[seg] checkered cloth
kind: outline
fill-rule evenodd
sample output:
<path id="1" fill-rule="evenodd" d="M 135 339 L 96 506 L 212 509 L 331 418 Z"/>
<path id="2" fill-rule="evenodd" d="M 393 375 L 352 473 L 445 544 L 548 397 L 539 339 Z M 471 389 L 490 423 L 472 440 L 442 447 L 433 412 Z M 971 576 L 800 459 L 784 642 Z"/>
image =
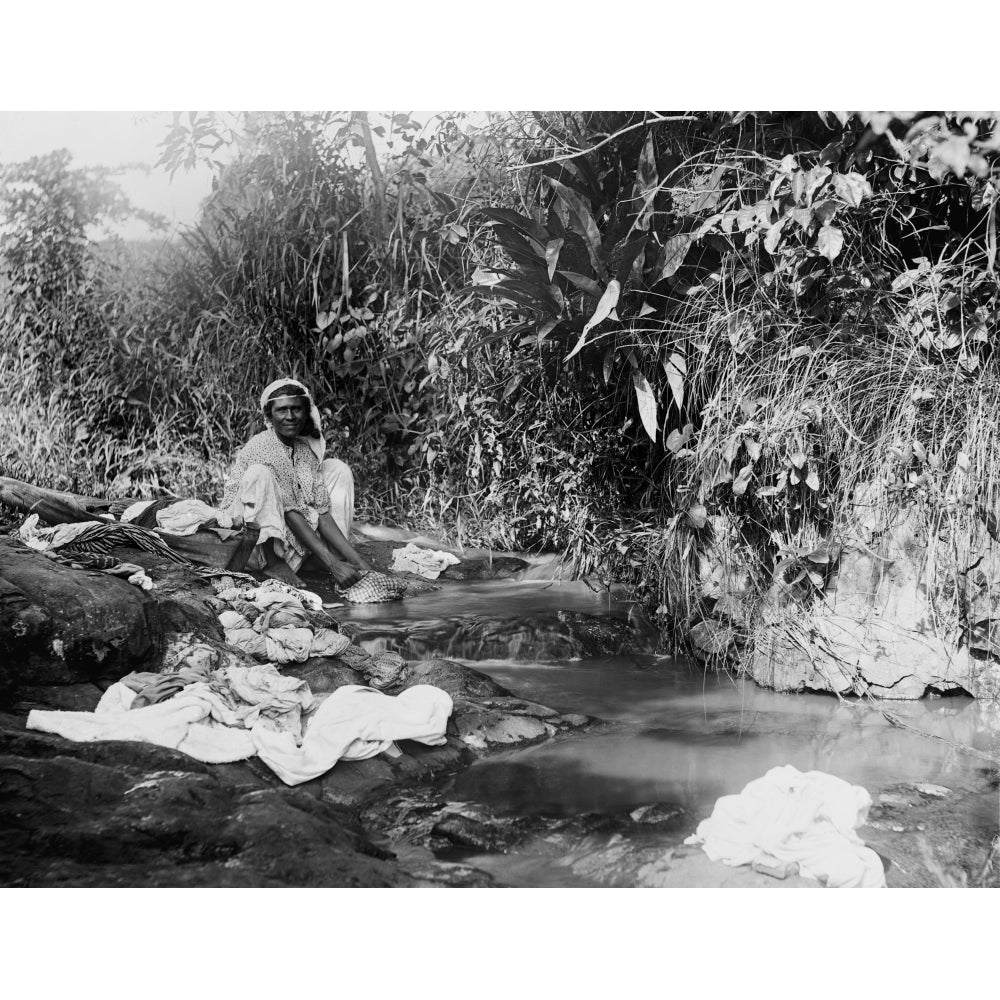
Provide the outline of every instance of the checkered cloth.
<path id="1" fill-rule="evenodd" d="M 401 599 L 406 593 L 406 582 L 391 575 L 370 571 L 361 577 L 359 581 L 347 589 L 339 591 L 339 596 L 348 602 L 361 604 L 386 602 Z"/>

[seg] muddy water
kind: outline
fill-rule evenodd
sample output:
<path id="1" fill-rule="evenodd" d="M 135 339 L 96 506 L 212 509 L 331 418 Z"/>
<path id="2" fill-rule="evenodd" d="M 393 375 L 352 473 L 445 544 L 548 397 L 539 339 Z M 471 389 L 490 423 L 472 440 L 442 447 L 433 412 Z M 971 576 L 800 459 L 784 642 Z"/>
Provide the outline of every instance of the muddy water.
<path id="1" fill-rule="evenodd" d="M 922 781 L 970 791 L 982 788 L 989 764 L 956 748 L 956 744 L 1000 754 L 1000 721 L 994 711 L 966 696 L 888 703 L 881 706 L 924 736 L 892 725 L 875 705 L 823 695 L 781 695 L 723 674 L 707 674 L 689 662 L 651 655 L 525 663 L 514 658 L 465 660 L 520 695 L 566 712 L 580 712 L 618 723 L 612 729 L 485 759 L 455 777 L 445 791 L 447 799 L 481 805 L 498 814 L 568 817 L 586 813 L 619 814 L 644 804 L 662 802 L 682 807 L 691 816 L 690 832 L 721 795 L 734 793 L 775 765 L 791 764 L 804 771 L 821 770 L 861 785 L 872 793 L 901 781 Z M 351 610 L 344 617 L 375 626 L 402 626 L 415 621 L 460 623 L 464 616 L 517 617 L 529 629 L 533 617 L 558 609 L 622 618 L 629 608 L 578 586 L 488 582 L 456 585 L 395 606 L 383 605 Z M 529 843 L 508 855 L 470 855 L 466 859 L 514 885 L 578 885 L 543 843 Z M 684 834 L 664 835 L 664 847 L 677 844 Z"/>

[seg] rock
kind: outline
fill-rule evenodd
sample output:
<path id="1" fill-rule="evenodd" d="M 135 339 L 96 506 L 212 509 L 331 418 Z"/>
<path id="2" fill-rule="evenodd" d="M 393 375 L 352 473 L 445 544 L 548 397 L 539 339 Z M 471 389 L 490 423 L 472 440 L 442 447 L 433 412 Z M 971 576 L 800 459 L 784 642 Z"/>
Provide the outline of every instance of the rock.
<path id="1" fill-rule="evenodd" d="M 983 700 L 1000 697 L 1000 669 L 970 655 L 970 647 L 980 656 L 996 651 L 990 630 L 996 579 L 1000 579 L 1000 554 L 991 550 L 959 558 L 948 545 L 929 544 L 918 506 L 902 507 L 881 488 L 865 483 L 855 493 L 852 518 L 855 534 L 831 550 L 824 601 L 804 605 L 792 603 L 789 588 L 775 584 L 767 594 L 749 670 L 755 681 L 780 691 L 820 690 L 892 699 L 916 699 L 930 693 L 964 690 Z M 965 589 L 957 601 L 955 583 Z M 962 614 L 969 620 L 969 629 L 958 620 Z"/>
<path id="2" fill-rule="evenodd" d="M 1000 664 L 972 661 L 969 665 L 969 677 L 967 689 L 974 697 L 982 701 L 1000 703 Z"/>
<path id="3" fill-rule="evenodd" d="M 551 718 L 559 715 L 554 709 L 529 701 L 512 697 L 485 699 L 481 703 L 487 707 L 495 708 L 501 711 L 513 714 L 529 715 L 539 718 Z"/>
<path id="4" fill-rule="evenodd" d="M 459 738 L 468 745 L 480 748 L 493 744 L 508 744 L 534 741 L 548 736 L 548 731 L 544 722 L 531 716 L 519 715 L 509 715 L 498 711 L 461 703 L 456 705 L 454 716 Z"/>
<path id="5" fill-rule="evenodd" d="M 380 853 L 343 812 L 303 791 L 285 788 L 242 787 L 229 782 L 218 769 L 202 765 L 180 753 L 134 744 L 72 744 L 59 740 L 63 754 L 49 755 L 51 740 L 35 744 L 46 753 L 29 757 L 30 745 L 22 743 L 20 756 L 0 755 L 0 794 L 4 803 L 4 822 L 0 828 L 0 883 L 7 885 L 101 885 L 168 886 L 197 885 L 382 886 L 416 884 Z M 183 766 L 151 767 L 142 757 L 143 750 L 176 757 Z M 89 755 L 96 749 L 105 756 L 100 761 Z"/>
<path id="6" fill-rule="evenodd" d="M 0 634 L 3 642 L 0 686 L 9 690 L 17 685 L 75 684 L 105 678 L 115 680 L 155 653 L 163 635 L 159 609 L 154 597 L 121 579 L 100 572 L 75 570 L 55 562 L 9 538 L 0 538 L 0 574 L 5 584 L 0 595 Z"/>
<path id="7" fill-rule="evenodd" d="M 93 712 L 102 696 L 102 689 L 94 683 L 41 686 L 21 686 L 18 690 L 18 701 L 12 708 L 16 714 L 26 716 L 31 709 Z"/>
<path id="8" fill-rule="evenodd" d="M 500 556 L 488 557 L 484 556 L 476 559 L 461 558 L 459 564 L 449 566 L 441 573 L 439 579 L 458 580 L 508 579 L 527 569 L 529 563 L 516 557 Z"/>
<path id="9" fill-rule="evenodd" d="M 323 800 L 340 805 L 351 806 L 358 804 L 379 788 L 392 784 L 396 778 L 396 773 L 389 758 L 383 754 L 366 760 L 350 761 L 339 761 L 332 770 L 320 777 L 299 787 L 309 791 L 310 786 L 318 785 Z"/>
<path id="10" fill-rule="evenodd" d="M 906 808 L 910 807 L 912 804 L 911 800 L 905 795 L 890 793 L 883 793 L 878 796 L 878 803 L 884 806 L 892 806 Z"/>
<path id="11" fill-rule="evenodd" d="M 771 618 L 768 630 L 757 641 L 749 669 L 754 681 L 782 692 L 811 690 L 864 695 L 888 699 L 917 699 L 930 689 L 947 690 L 968 684 L 969 660 L 967 652 L 936 636 L 921 634 L 871 615 L 864 621 L 819 610 L 796 609 Z"/>
<path id="12" fill-rule="evenodd" d="M 408 676 L 405 686 L 407 688 L 420 684 L 429 684 L 440 688 L 455 698 L 463 698 L 476 699 L 502 697 L 512 697 L 511 692 L 480 671 L 462 664 L 443 659 L 436 659 L 411 663 L 409 667 Z"/>
<path id="13" fill-rule="evenodd" d="M 706 619 L 694 625 L 690 630 L 689 635 L 694 653 L 699 659 L 712 661 L 717 660 L 734 659 L 738 656 L 742 641 L 740 632 L 732 625 L 716 619 Z"/>
<path id="14" fill-rule="evenodd" d="M 590 721 L 589 717 L 585 715 L 573 713 L 559 715 L 554 721 L 560 722 L 575 728 L 585 725 Z"/>
<path id="15" fill-rule="evenodd" d="M 751 867 L 754 872 L 780 880 L 784 880 L 791 876 L 797 876 L 800 872 L 798 861 L 787 862 L 770 865 L 759 860 L 755 860 L 751 863 Z"/>
<path id="16" fill-rule="evenodd" d="M 630 819 L 635 823 L 649 826 L 668 827 L 678 829 L 685 823 L 690 823 L 691 818 L 687 811 L 680 807 L 670 803 L 653 803 L 638 807 L 629 813 Z"/>
<path id="17" fill-rule="evenodd" d="M 930 783 L 914 783 L 912 787 L 922 795 L 932 798 L 943 798 L 952 794 L 952 790 L 944 786 Z"/>
<path id="18" fill-rule="evenodd" d="M 921 786 L 937 790 L 945 787 L 923 783 L 904 783 L 885 789 L 869 812 L 868 823 L 857 831 L 867 845 L 884 858 L 892 858 L 892 865 L 885 868 L 889 887 L 923 887 L 1000 886 L 1000 856 L 996 849 L 1000 835 L 995 789 L 985 780 L 976 790 L 950 789 L 947 794 L 921 793 Z M 908 803 L 903 810 L 895 803 L 898 798 Z"/>
<path id="19" fill-rule="evenodd" d="M 433 827 L 431 832 L 433 836 L 442 837 L 459 846 L 471 848 L 483 852 L 505 852 L 522 838 L 525 822 L 509 818 L 503 820 L 497 817 L 490 817 L 489 822 L 481 817 L 464 815 L 458 811 L 444 814 Z"/>
<path id="20" fill-rule="evenodd" d="M 408 659 L 425 659 L 441 656 L 468 659 L 509 659 L 521 661 L 545 661 L 587 657 L 644 654 L 654 651 L 658 644 L 658 633 L 632 629 L 628 622 L 617 618 L 567 611 L 546 611 L 526 616 L 495 618 L 478 615 L 464 616 L 426 622 L 400 622 L 366 625 L 358 630 L 357 642 L 366 644 L 374 641 L 401 654 Z"/>

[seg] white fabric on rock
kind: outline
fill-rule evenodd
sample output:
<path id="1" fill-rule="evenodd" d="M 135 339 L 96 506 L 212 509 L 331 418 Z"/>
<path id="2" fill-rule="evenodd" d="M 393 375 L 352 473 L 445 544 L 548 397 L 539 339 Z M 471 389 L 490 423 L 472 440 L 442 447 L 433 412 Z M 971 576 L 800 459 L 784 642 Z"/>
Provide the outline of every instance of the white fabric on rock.
<path id="1" fill-rule="evenodd" d="M 207 724 L 213 706 L 210 700 L 196 694 L 189 694 L 187 689 L 167 701 L 133 710 L 128 710 L 136 694 L 120 682 L 107 689 L 94 713 L 67 711 L 30 711 L 25 728 L 56 734 L 74 741 L 120 740 L 149 743 L 180 750 L 206 763 L 222 763 L 245 759 L 254 755 L 255 745 L 248 730 Z"/>
<path id="2" fill-rule="evenodd" d="M 138 519 L 145 510 L 156 501 L 150 500 L 141 500 L 132 504 L 122 512 L 119 519 L 125 522 L 133 522 Z"/>
<path id="3" fill-rule="evenodd" d="M 452 565 L 457 565 L 460 561 L 456 556 L 449 552 L 423 548 L 411 542 L 403 548 L 393 550 L 393 562 L 391 569 L 395 572 L 410 572 L 431 580 L 437 579 L 441 572 Z"/>
<path id="4" fill-rule="evenodd" d="M 445 743 L 445 730 L 453 705 L 451 697 L 441 689 L 427 685 L 416 685 L 393 697 L 355 684 L 337 689 L 326 699 L 308 723 L 301 747 L 296 747 L 289 734 L 271 732 L 255 726 L 252 733 L 259 757 L 287 784 L 296 785 L 322 775 L 342 759 L 365 759 L 386 750 L 398 739 L 412 739 L 432 746 Z"/>
<path id="5" fill-rule="evenodd" d="M 820 771 L 801 772 L 789 764 L 772 768 L 764 776 L 748 783 L 739 794 L 718 798 L 711 817 L 700 823 L 695 834 L 684 843 L 701 844 L 709 858 L 734 866 L 758 862 L 770 865 L 797 861 L 801 873 L 833 887 L 885 887 L 885 874 L 880 858 L 861 839 L 855 829 L 865 823 L 872 799 L 865 789 Z"/>
<path id="6" fill-rule="evenodd" d="M 228 513 L 216 509 L 197 499 L 188 499 L 176 502 L 158 511 L 156 517 L 158 526 L 169 533 L 182 536 L 195 533 L 203 523 L 214 519 L 220 528 L 232 528 L 232 518 Z"/>
<path id="7" fill-rule="evenodd" d="M 73 542 L 79 535 L 93 527 L 93 521 L 87 521 L 59 524 L 51 527 L 39 528 L 39 518 L 37 514 L 30 514 L 21 525 L 18 532 L 20 539 L 31 548 L 42 552 L 54 549 L 58 549 Z"/>

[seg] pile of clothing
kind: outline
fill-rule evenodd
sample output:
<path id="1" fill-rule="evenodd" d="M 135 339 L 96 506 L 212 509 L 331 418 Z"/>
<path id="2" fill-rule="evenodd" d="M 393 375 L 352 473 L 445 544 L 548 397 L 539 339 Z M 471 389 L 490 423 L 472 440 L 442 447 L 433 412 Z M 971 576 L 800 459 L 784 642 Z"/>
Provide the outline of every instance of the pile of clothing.
<path id="1" fill-rule="evenodd" d="M 182 666 L 165 674 L 132 674 L 108 688 L 94 712 L 33 710 L 27 718 L 27 729 L 57 734 L 74 741 L 121 740 L 144 742 L 177 749 L 207 763 L 226 763 L 258 755 L 285 783 L 293 786 L 320 776 L 342 759 L 365 759 L 385 751 L 398 752 L 394 740 L 411 739 L 430 745 L 442 745 L 453 702 L 447 693 L 429 685 L 417 685 L 393 697 L 356 684 L 338 688 L 318 708 L 306 682 L 280 674 L 273 665 L 238 666 L 228 663 L 210 669 L 211 653 L 201 648 L 190 651 Z M 190 666 L 191 656 L 209 658 L 200 666 Z"/>
<path id="2" fill-rule="evenodd" d="M 112 505 L 111 511 L 119 516 L 121 522 L 132 523 L 144 528 L 158 528 L 173 535 L 186 536 L 202 529 L 211 530 L 224 540 L 237 533 L 242 527 L 242 518 L 232 516 L 197 499 L 178 500 L 174 498 L 164 498 L 156 501 L 138 501 L 123 507 L 120 503 Z"/>
<path id="3" fill-rule="evenodd" d="M 459 564 L 460 560 L 453 553 L 424 548 L 410 541 L 405 547 L 393 550 L 393 564 L 391 568 L 395 572 L 410 572 L 430 580 L 435 580 L 446 569 L 450 566 Z"/>
<path id="4" fill-rule="evenodd" d="M 719 798 L 710 817 L 702 821 L 685 843 L 702 845 L 708 857 L 731 866 L 750 864 L 768 869 L 781 869 L 794 864 L 802 874 L 831 887 L 885 887 L 885 871 L 878 854 L 866 846 L 855 830 L 865 823 L 872 800 L 865 789 L 820 771 L 800 772 L 792 765 L 773 767 L 763 776 L 748 783 L 740 793 Z"/>
<path id="5" fill-rule="evenodd" d="M 187 564 L 187 560 L 170 550 L 162 540 L 153 533 L 132 525 L 100 520 L 61 524 L 41 529 L 37 513 L 27 517 L 19 529 L 18 536 L 29 547 L 62 564 L 78 569 L 91 569 L 122 577 L 132 584 L 149 591 L 153 586 L 153 582 L 140 565 L 121 561 L 109 554 L 116 546 L 130 546 L 162 556 L 175 563 Z"/>
<path id="6" fill-rule="evenodd" d="M 259 661 L 280 664 L 303 662 L 313 656 L 336 657 L 361 673 L 367 684 L 380 689 L 401 682 L 405 674 L 405 662 L 399 654 L 389 651 L 372 654 L 353 644 L 348 636 L 342 633 L 338 623 L 324 610 L 320 596 L 278 581 L 268 581 L 262 584 L 234 586 L 231 579 L 221 577 L 213 581 L 216 597 L 213 603 L 225 632 L 226 641 Z"/>

